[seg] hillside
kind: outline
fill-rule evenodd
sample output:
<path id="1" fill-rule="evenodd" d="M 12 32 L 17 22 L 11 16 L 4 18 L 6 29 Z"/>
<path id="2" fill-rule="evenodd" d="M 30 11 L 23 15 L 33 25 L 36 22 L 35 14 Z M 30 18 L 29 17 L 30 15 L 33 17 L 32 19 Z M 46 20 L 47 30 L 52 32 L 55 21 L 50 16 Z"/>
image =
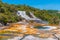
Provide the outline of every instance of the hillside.
<path id="1" fill-rule="evenodd" d="M 21 11 L 26 11 L 26 12 L 29 16 L 29 12 L 33 12 L 35 16 L 45 21 L 47 21 L 51 24 L 59 24 L 60 16 L 60 14 L 56 13 L 59 11 L 57 10 L 42 10 L 35 8 L 25 5 L 17 5 L 4 3 L 0 1 L 0 23 L 4 23 L 2 24 L 6 25 L 6 23 L 10 22 L 8 23 L 17 22 L 21 20 L 22 20 L 22 18 L 17 16 L 16 13 L 18 10 Z"/>

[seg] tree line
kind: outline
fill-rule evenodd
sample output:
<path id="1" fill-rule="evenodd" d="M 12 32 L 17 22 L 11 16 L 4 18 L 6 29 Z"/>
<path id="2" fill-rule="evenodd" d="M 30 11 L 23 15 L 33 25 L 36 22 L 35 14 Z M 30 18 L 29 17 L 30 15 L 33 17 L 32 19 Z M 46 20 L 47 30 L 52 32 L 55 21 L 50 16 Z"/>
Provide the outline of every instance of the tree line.
<path id="1" fill-rule="evenodd" d="M 22 21 L 22 18 L 17 16 L 16 14 L 18 10 L 22 11 L 26 11 L 29 16 L 29 13 L 27 12 L 31 12 L 34 13 L 35 16 L 45 21 L 47 21 L 51 24 L 59 24 L 60 18 L 60 14 L 58 14 L 58 10 L 42 10 L 32 7 L 25 5 L 17 5 L 13 4 L 3 3 L 1 0 L 0 3 L 0 23 L 4 23 L 2 24 L 6 25 L 6 23 L 11 22 L 11 23 L 20 21 L 21 19 Z"/>

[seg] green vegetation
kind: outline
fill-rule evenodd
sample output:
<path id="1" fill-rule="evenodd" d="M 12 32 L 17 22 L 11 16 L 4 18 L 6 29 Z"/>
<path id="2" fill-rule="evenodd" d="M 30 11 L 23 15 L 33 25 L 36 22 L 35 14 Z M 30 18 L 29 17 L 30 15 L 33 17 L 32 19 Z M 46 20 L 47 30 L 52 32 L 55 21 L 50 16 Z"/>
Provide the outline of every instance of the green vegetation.
<path id="1" fill-rule="evenodd" d="M 28 15 L 30 14 L 27 12 L 33 12 L 35 16 L 45 21 L 47 21 L 51 24 L 58 24 L 60 19 L 60 14 L 56 13 L 59 11 L 57 10 L 42 10 L 28 6 L 24 5 L 17 5 L 4 3 L 0 1 L 0 21 L 2 24 L 3 22 L 5 26 L 7 24 L 5 23 L 12 22 L 10 23 L 19 21 L 23 18 L 17 16 L 16 13 L 18 10 L 25 11 L 29 14 Z"/>

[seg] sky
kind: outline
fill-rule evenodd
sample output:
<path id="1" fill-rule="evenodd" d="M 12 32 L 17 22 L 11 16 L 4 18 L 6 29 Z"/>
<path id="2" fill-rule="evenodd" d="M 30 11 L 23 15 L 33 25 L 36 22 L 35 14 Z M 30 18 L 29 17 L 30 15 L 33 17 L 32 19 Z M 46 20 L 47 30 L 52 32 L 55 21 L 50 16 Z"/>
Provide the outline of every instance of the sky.
<path id="1" fill-rule="evenodd" d="M 1 0 L 5 3 L 14 4 L 23 4 L 21 5 L 25 4 L 36 8 L 49 10 L 60 10 L 60 0 Z"/>

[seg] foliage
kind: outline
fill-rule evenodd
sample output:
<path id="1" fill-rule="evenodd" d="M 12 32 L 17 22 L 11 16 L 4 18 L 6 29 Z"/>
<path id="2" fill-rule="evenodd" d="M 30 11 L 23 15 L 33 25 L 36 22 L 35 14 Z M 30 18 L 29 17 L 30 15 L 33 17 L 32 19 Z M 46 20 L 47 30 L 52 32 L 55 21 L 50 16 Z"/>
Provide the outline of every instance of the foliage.
<path id="1" fill-rule="evenodd" d="M 35 13 L 34 14 L 35 16 L 45 21 L 47 21 L 51 24 L 58 24 L 60 19 L 60 14 L 56 13 L 59 11 L 57 10 L 42 10 L 35 8 L 25 5 L 17 5 L 4 3 L 0 1 L 0 22 L 4 23 L 13 22 L 21 21 L 19 20 L 23 18 L 17 16 L 16 13 L 18 10 L 22 11 L 26 11 L 28 14 L 29 15 L 28 11 L 29 12 Z"/>

